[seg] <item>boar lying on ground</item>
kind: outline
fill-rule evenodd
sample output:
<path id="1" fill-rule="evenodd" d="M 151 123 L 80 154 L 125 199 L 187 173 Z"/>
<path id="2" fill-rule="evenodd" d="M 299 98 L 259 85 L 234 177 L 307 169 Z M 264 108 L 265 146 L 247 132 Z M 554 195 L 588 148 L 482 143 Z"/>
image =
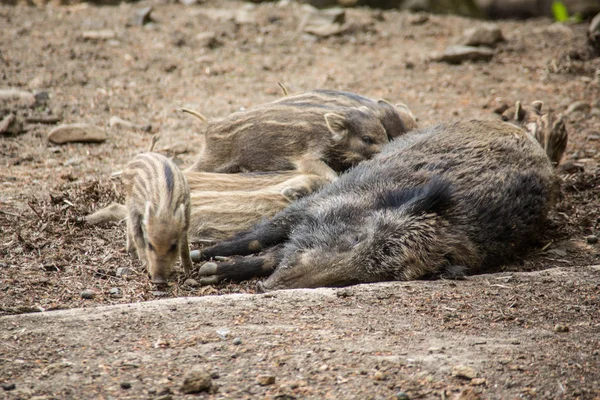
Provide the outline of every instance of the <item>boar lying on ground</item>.
<path id="1" fill-rule="evenodd" d="M 316 191 L 329 182 L 325 179 L 317 175 L 304 174 L 294 171 L 270 173 L 224 174 L 186 171 L 185 174 L 190 190 L 191 214 L 188 235 L 191 242 L 220 240 L 251 227 L 262 219 L 271 217 L 294 201 Z M 86 217 L 86 222 L 90 224 L 113 221 L 127 220 L 127 208 L 123 205 L 114 203 Z"/>
<path id="2" fill-rule="evenodd" d="M 205 143 L 196 162 L 190 169 L 196 171 L 231 173 L 255 171 L 272 171 L 293 170 L 318 175 L 332 181 L 339 173 L 376 154 L 389 139 L 405 133 L 409 128 L 416 126 L 414 119 L 405 105 L 398 111 L 387 102 L 379 102 L 346 92 L 315 91 L 286 98 L 247 110 L 234 113 L 227 117 L 208 122 L 204 135 Z M 191 113 L 206 121 L 199 113 Z"/>
<path id="3" fill-rule="evenodd" d="M 524 128 L 541 144 L 550 160 L 555 167 L 559 165 L 567 145 L 568 135 L 562 115 L 559 115 L 556 119 L 551 113 L 542 113 L 543 101 L 533 101 L 530 106 L 522 106 L 518 100 L 515 105 L 506 110 L 502 115 L 502 120 Z"/>
<path id="4" fill-rule="evenodd" d="M 372 159 L 361 163 L 315 194 L 297 201 L 271 219 L 261 223 L 251 230 L 198 252 L 191 252 L 194 260 L 223 256 L 244 255 L 266 250 L 264 255 L 256 257 L 236 257 L 229 261 L 203 264 L 199 271 L 202 283 L 211 283 L 226 278 L 235 279 L 271 275 L 257 286 L 259 290 L 348 285 L 364 282 L 419 279 L 440 276 L 459 277 L 464 273 L 473 273 L 508 262 L 537 239 L 557 192 L 557 181 L 552 166 L 540 145 L 524 130 L 500 121 L 472 121 L 435 126 L 397 138 Z"/>
<path id="5" fill-rule="evenodd" d="M 179 256 L 186 272 L 190 271 L 192 266 L 189 253 L 188 230 L 190 219 L 190 196 L 188 186 L 184 175 L 172 161 L 160 154 L 147 152 L 140 154 L 127 164 L 122 176 L 126 194 L 127 234 L 127 250 L 133 257 L 137 256 L 147 268 L 148 274 L 154 284 L 165 284 L 172 271 L 173 266 Z"/>

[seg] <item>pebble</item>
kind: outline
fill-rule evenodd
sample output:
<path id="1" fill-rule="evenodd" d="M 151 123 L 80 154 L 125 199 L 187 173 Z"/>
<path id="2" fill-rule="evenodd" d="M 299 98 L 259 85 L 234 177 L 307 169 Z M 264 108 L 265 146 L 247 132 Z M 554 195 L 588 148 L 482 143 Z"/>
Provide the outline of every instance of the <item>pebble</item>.
<path id="1" fill-rule="evenodd" d="M 122 296 L 122 292 L 120 288 L 116 287 L 114 287 L 109 290 L 109 295 L 112 297 L 120 297 Z"/>
<path id="2" fill-rule="evenodd" d="M 484 24 L 480 26 L 466 29 L 463 33 L 461 44 L 468 46 L 484 46 L 493 47 L 498 43 L 505 40 L 503 35 L 498 25 L 494 24 Z"/>
<path id="3" fill-rule="evenodd" d="M 4 390 L 6 391 L 10 391 L 15 389 L 16 388 L 16 384 L 14 383 L 2 383 L 1 385 Z"/>
<path id="4" fill-rule="evenodd" d="M 137 11 L 136 9 L 133 19 L 133 24 L 138 26 L 142 26 L 152 21 L 151 17 L 151 13 L 154 9 L 150 6 L 139 9 Z"/>
<path id="5" fill-rule="evenodd" d="M 558 333 L 562 333 L 569 332 L 569 326 L 560 324 L 556 324 L 554 327 L 554 331 Z"/>
<path id="6" fill-rule="evenodd" d="M 81 292 L 81 297 L 84 299 L 92 299 L 94 298 L 96 294 L 94 291 L 90 290 L 85 290 Z"/>
<path id="7" fill-rule="evenodd" d="M 598 243 L 599 238 L 595 235 L 590 235 L 586 237 L 587 244 L 588 243 L 590 244 L 594 244 Z"/>
<path id="8" fill-rule="evenodd" d="M 108 40 L 116 38 L 117 36 L 116 32 L 112 30 L 107 29 L 105 30 L 98 30 L 86 31 L 82 33 L 82 38 L 85 40 L 98 40 L 96 41 L 104 40 Z"/>
<path id="9" fill-rule="evenodd" d="M 173 398 L 171 394 L 167 394 L 159 396 L 155 399 L 158 400 L 172 400 L 172 398 Z"/>
<path id="10" fill-rule="evenodd" d="M 167 292 L 163 291 L 152 291 L 151 294 L 156 297 L 165 297 L 169 294 Z"/>
<path id="11" fill-rule="evenodd" d="M 276 380 L 276 377 L 273 375 L 268 375 L 264 374 L 266 375 L 259 375 L 257 378 L 257 383 L 262 386 L 266 386 L 274 384 Z"/>
<path id="12" fill-rule="evenodd" d="M 130 274 L 132 272 L 130 268 L 124 267 L 118 267 L 116 271 L 116 276 L 126 276 Z"/>
<path id="13" fill-rule="evenodd" d="M 36 99 L 34 94 L 30 92 L 16 89 L 0 89 L 0 101 L 16 101 L 21 104 L 31 107 L 35 106 L 36 102 Z"/>
<path id="14" fill-rule="evenodd" d="M 387 379 L 387 375 L 384 372 L 380 371 L 376 371 L 373 376 L 374 380 L 379 381 L 383 381 Z"/>
<path id="15" fill-rule="evenodd" d="M 215 32 L 208 31 L 206 32 L 202 32 L 196 35 L 195 39 L 198 43 L 199 47 L 203 47 L 207 48 L 214 49 L 222 45 L 222 42 L 218 40 L 217 36 L 216 36 Z"/>
<path id="16" fill-rule="evenodd" d="M 460 45 L 453 46 L 449 46 L 443 53 L 432 58 L 433 61 L 444 62 L 452 64 L 459 64 L 465 61 L 488 61 L 493 57 L 494 53 L 492 49 L 485 47 L 464 46 Z"/>
<path id="17" fill-rule="evenodd" d="M 471 379 L 470 385 L 475 386 L 477 386 L 486 385 L 487 381 L 485 378 L 475 378 Z"/>
<path id="18" fill-rule="evenodd" d="M 242 343 L 242 342 L 241 338 L 237 337 L 235 338 L 234 338 L 232 342 L 234 346 L 235 345 L 241 345 Z"/>
<path id="19" fill-rule="evenodd" d="M 457 365 L 452 368 L 452 375 L 459 378 L 468 379 L 472 379 L 477 377 L 477 373 L 474 368 L 462 365 Z"/>
<path id="20" fill-rule="evenodd" d="M 220 328 L 216 330 L 216 332 L 220 339 L 225 340 L 226 340 L 231 331 L 227 328 Z"/>
<path id="21" fill-rule="evenodd" d="M 82 123 L 78 123 L 76 124 L 67 124 L 61 125 L 51 130 L 48 134 L 48 140 L 56 144 L 61 144 L 71 142 L 104 142 L 107 138 L 107 133 L 102 129 L 93 125 Z"/>
<path id="22" fill-rule="evenodd" d="M 212 379 L 209 372 L 205 370 L 201 366 L 197 366 L 192 368 L 192 370 L 186 374 L 182 385 L 180 389 L 181 393 L 188 394 L 199 393 L 205 391 L 209 391 L 212 387 Z"/>
<path id="23" fill-rule="evenodd" d="M 130 382 L 121 382 L 120 385 L 121 388 L 124 389 L 130 389 L 132 386 Z"/>
<path id="24" fill-rule="evenodd" d="M 12 113 L 11 112 L 0 121 L 0 134 L 4 134 L 17 135 L 24 132 L 22 120 Z"/>
<path id="25" fill-rule="evenodd" d="M 410 400 L 410 396 L 405 392 L 404 391 L 400 391 L 395 394 L 394 397 L 397 400 Z"/>
<path id="26" fill-rule="evenodd" d="M 195 287 L 197 287 L 201 285 L 196 280 L 192 278 L 189 278 L 184 281 L 184 286 Z"/>
<path id="27" fill-rule="evenodd" d="M 343 32 L 346 17 L 346 13 L 344 9 L 339 7 L 335 7 L 321 10 L 307 4 L 301 6 L 304 13 L 303 21 L 300 24 L 301 30 L 312 35 L 322 37 L 326 37 L 338 34 Z"/>
<path id="28" fill-rule="evenodd" d="M 137 128 L 136 124 L 121 118 L 117 116 L 112 116 L 109 120 L 109 126 L 111 127 L 120 128 L 124 128 L 133 129 Z"/>

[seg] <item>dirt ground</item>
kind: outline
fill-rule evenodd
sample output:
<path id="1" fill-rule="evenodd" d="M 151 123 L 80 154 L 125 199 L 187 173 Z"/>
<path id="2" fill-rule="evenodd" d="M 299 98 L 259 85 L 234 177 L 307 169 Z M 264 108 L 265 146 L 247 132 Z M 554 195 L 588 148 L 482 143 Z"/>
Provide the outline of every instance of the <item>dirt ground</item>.
<path id="1" fill-rule="evenodd" d="M 186 371 L 195 363 L 212 373 L 218 390 L 206 398 L 403 398 L 401 392 L 412 398 L 600 398 L 600 271 L 600 246 L 588 237 L 600 232 L 600 58 L 595 58 L 586 42 L 587 25 L 558 25 L 546 19 L 498 22 L 506 40 L 496 47 L 492 61 L 454 65 L 432 61 L 431 57 L 458 41 L 464 30 L 482 23 L 458 17 L 349 8 L 340 34 L 323 38 L 302 32 L 303 8 L 292 2 L 253 4 L 211 0 L 195 6 L 149 2 L 103 7 L 84 4 L 38 7 L 0 6 L 0 88 L 15 88 L 35 93 L 35 104 L 0 99 L 0 120 L 10 112 L 25 120 L 24 133 L 0 136 L 0 336 L 0 396 L 11 398 L 129 398 L 182 397 L 180 386 Z M 210 118 L 280 98 L 279 81 L 293 93 L 319 88 L 339 89 L 408 104 L 422 126 L 449 120 L 496 117 L 493 111 L 517 101 L 543 100 L 548 109 L 565 114 L 570 136 L 561 176 L 563 197 L 552 214 L 546 241 L 520 262 L 495 273 L 457 282 L 446 281 L 378 284 L 335 290 L 299 291 L 262 295 L 237 295 L 254 293 L 255 281 L 200 287 L 182 277 L 164 292 L 152 288 L 140 266 L 124 253 L 124 225 L 85 226 L 80 218 L 114 200 L 122 200 L 120 183 L 109 176 L 137 153 L 148 148 L 151 133 L 161 133 L 158 149 L 186 167 L 192 163 L 201 139 L 196 135 L 197 121 L 177 111 L 182 107 L 198 110 Z M 109 139 L 102 144 L 49 144 L 47 134 L 55 125 L 34 121 L 58 116 L 60 123 L 87 123 L 105 128 Z M 476 370 L 475 380 L 455 377 L 452 369 L 461 363 Z M 151 23 L 136 24 L 136 11 L 152 5 Z M 255 379 L 260 374 L 274 375 L 276 383 L 262 387 Z M 108 123 L 115 116 L 132 123 L 130 127 Z M 164 297 L 183 298 L 128 305 Z M 84 308 L 47 314 L 40 311 Z M 216 332 L 223 326 L 232 332 L 228 335 Z M 231 341 L 240 336 L 239 348 Z"/>

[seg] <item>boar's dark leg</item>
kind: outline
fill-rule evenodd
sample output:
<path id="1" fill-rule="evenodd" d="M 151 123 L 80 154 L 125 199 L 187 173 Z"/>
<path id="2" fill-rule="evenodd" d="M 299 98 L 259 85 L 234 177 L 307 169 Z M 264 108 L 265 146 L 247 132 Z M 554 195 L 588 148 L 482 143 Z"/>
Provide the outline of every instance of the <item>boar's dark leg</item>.
<path id="1" fill-rule="evenodd" d="M 216 263 L 212 262 L 206 263 L 200 267 L 198 274 L 200 278 L 199 282 L 203 285 L 213 284 L 225 280 L 240 281 L 250 279 L 256 277 L 262 277 L 270 275 L 275 269 L 282 257 L 281 249 L 278 247 L 261 257 L 234 257 L 229 261 Z"/>
<path id="2" fill-rule="evenodd" d="M 194 262 L 205 260 L 209 260 L 217 256 L 247 255 L 255 253 L 276 245 L 283 242 L 287 239 L 292 228 L 301 218 L 300 213 L 288 208 L 269 220 L 261 223 L 251 230 L 237 234 L 231 238 L 216 244 L 200 251 L 195 251 L 191 252 L 191 257 Z"/>

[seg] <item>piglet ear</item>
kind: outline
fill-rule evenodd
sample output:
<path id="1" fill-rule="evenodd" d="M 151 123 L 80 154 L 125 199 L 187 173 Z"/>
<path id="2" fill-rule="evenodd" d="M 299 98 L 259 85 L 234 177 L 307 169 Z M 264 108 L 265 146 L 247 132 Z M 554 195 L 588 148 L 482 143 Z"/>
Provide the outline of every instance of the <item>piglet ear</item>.
<path id="1" fill-rule="evenodd" d="M 328 113 L 324 115 L 324 116 L 328 129 L 332 133 L 332 137 L 334 141 L 338 142 L 344 139 L 347 135 L 346 118 L 338 114 L 332 113 Z"/>
<path id="2" fill-rule="evenodd" d="M 517 121 L 522 121 L 524 118 L 524 111 L 523 109 L 520 101 L 516 101 L 515 106 L 515 111 L 514 120 Z"/>
<path id="3" fill-rule="evenodd" d="M 146 226 L 148 225 L 149 220 L 152 213 L 152 209 L 151 202 L 149 201 L 147 201 L 145 207 L 144 215 L 143 220 L 143 225 Z"/>
<path id="4" fill-rule="evenodd" d="M 541 111 L 543 106 L 543 102 L 538 100 L 537 100 L 533 102 L 532 101 L 531 105 L 537 112 L 541 113 Z"/>
<path id="5" fill-rule="evenodd" d="M 175 216 L 176 220 L 181 224 L 185 222 L 185 214 L 186 216 L 185 209 L 185 205 L 183 202 L 178 208 L 176 211 Z"/>

